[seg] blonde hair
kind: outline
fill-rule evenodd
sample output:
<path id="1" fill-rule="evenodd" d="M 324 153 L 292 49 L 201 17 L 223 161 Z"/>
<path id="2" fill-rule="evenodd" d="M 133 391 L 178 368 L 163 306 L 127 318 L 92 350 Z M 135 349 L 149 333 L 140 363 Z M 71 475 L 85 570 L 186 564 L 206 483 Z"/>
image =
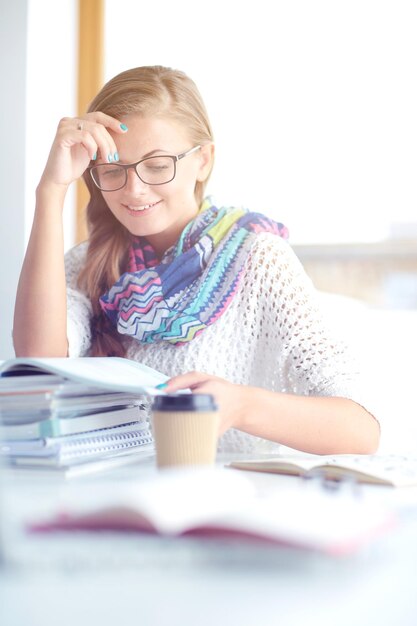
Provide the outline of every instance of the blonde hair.
<path id="1" fill-rule="evenodd" d="M 184 72 L 160 66 L 145 66 L 124 71 L 109 81 L 91 102 L 88 112 L 100 111 L 117 118 L 132 114 L 143 116 L 158 116 L 170 119 L 179 123 L 186 129 L 192 145 L 203 145 L 213 141 L 213 134 L 204 103 L 194 82 Z M 78 279 L 79 286 L 91 300 L 93 309 L 92 329 L 93 333 L 91 355 L 125 356 L 125 349 L 121 337 L 102 311 L 98 300 L 118 279 L 127 270 L 128 252 L 131 236 L 125 227 L 121 225 L 108 208 L 100 192 L 91 179 L 87 170 L 83 176 L 91 196 L 87 208 L 87 220 L 89 235 L 89 243 L 85 265 Z M 194 193 L 199 206 L 209 177 L 204 182 L 197 181 Z"/>

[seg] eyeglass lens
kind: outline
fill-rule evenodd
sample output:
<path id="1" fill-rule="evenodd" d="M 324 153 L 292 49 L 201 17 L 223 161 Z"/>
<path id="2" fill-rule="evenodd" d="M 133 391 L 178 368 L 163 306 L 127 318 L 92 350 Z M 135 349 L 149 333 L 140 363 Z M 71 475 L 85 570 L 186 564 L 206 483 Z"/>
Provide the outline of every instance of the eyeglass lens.
<path id="1" fill-rule="evenodd" d="M 135 169 L 141 180 L 146 184 L 154 185 L 168 183 L 174 178 L 175 172 L 175 162 L 171 157 L 163 156 L 156 156 L 147 158 L 136 165 Z M 91 168 L 91 174 L 96 185 L 103 191 L 110 191 L 122 188 L 127 183 L 127 169 L 119 164 L 102 164 Z"/>

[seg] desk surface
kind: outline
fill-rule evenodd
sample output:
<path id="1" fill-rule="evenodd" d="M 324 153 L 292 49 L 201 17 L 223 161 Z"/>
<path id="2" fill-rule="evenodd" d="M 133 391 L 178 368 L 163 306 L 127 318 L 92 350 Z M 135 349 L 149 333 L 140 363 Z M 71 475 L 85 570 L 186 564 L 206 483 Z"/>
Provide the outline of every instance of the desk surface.
<path id="1" fill-rule="evenodd" d="M 336 558 L 282 546 L 239 544 L 218 540 L 205 541 L 194 537 L 172 539 L 137 534 L 95 533 L 77 533 L 48 536 L 33 536 L 22 533 L 18 521 L 25 510 L 52 510 L 67 489 L 91 490 L 105 483 L 109 489 L 115 489 L 123 482 L 140 478 L 155 471 L 152 460 L 147 459 L 134 465 L 68 482 L 46 477 L 31 478 L 22 474 L 15 480 L 7 479 L 4 499 L 11 515 L 7 528 L 9 549 L 13 552 L 12 564 L 0 572 L 0 623 L 9 626 L 29 626 L 110 624 L 156 626 L 212 626 L 218 624 L 249 626 L 257 624 L 288 626 L 363 625 L 373 623 L 383 626 L 415 626 L 417 619 L 417 597 L 414 571 L 417 558 L 417 490 L 401 491 L 376 487 L 361 487 L 364 497 L 394 500 L 408 511 L 400 528 L 376 540 L 360 551 L 348 557 Z M 247 473 L 259 489 L 277 488 L 286 481 L 298 481 L 292 477 Z"/>

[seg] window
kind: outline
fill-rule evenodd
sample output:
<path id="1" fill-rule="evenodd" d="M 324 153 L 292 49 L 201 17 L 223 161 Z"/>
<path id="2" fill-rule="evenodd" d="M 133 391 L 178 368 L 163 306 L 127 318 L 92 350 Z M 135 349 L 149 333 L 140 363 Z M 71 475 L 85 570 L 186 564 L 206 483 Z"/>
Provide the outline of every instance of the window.
<path id="1" fill-rule="evenodd" d="M 216 164 L 209 190 L 222 203 L 241 204 L 266 213 L 288 224 L 292 243 L 369 242 L 382 240 L 394 233 L 417 236 L 416 208 L 417 204 L 417 85 L 415 78 L 417 7 L 413 1 L 385 2 L 358 0 L 343 3 L 325 0 L 270 3 L 266 0 L 257 2 L 235 1 L 202 5 L 191 0 L 162 0 L 157 3 L 138 3 L 134 0 L 106 2 L 106 36 L 105 69 L 106 79 L 129 67 L 151 64 L 170 65 L 186 71 L 197 83 L 206 102 L 215 133 L 217 149 Z"/>

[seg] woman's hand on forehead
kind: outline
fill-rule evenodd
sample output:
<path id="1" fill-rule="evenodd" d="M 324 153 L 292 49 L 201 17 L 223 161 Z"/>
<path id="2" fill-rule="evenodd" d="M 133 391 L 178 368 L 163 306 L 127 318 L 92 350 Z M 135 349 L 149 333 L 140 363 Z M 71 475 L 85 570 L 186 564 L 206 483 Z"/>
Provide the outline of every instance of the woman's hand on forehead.
<path id="1" fill-rule="evenodd" d="M 88 113 L 81 118 L 76 118 L 82 124 L 82 132 L 86 134 L 84 138 L 86 143 L 85 147 L 87 151 L 94 145 L 94 153 L 89 152 L 90 160 L 95 160 L 105 162 L 112 162 L 118 160 L 117 147 L 112 133 L 119 134 L 125 134 L 128 130 L 127 126 L 120 120 L 102 112 L 98 111 L 96 112 Z"/>
<path id="2" fill-rule="evenodd" d="M 42 177 L 41 184 L 51 183 L 55 185 L 67 186 L 82 176 L 91 161 L 113 162 L 119 160 L 114 135 L 127 133 L 128 127 L 120 120 L 101 112 L 96 112 L 88 113 L 80 117 L 67 117 L 61 118 Z"/>

